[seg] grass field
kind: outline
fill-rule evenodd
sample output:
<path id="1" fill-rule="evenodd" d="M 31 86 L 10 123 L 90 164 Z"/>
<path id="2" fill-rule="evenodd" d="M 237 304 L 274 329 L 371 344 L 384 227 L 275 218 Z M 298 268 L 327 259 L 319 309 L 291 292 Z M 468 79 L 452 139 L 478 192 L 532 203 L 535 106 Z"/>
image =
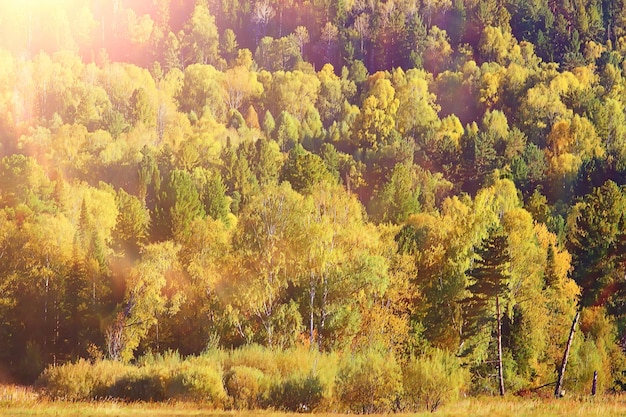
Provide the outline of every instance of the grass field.
<path id="1" fill-rule="evenodd" d="M 8 387 L 0 387 L 0 416 L 19 416 L 92 417 L 135 416 L 190 417 L 194 416 L 225 417 L 249 416 L 256 417 L 284 417 L 302 415 L 268 411 L 222 411 L 208 409 L 199 404 L 187 403 L 165 404 L 151 403 L 128 404 L 121 402 L 51 402 L 39 399 L 36 394 L 26 388 Z M 529 417 L 574 416 L 595 416 L 599 417 L 626 416 L 626 396 L 605 396 L 595 398 L 527 399 L 515 397 L 496 398 L 488 397 L 466 399 L 440 407 L 435 413 L 424 412 L 420 413 L 396 414 L 394 415 L 422 416 L 463 417 L 467 416 L 490 417 L 518 416 Z M 321 413 L 313 415 L 320 417 L 340 416 L 338 414 Z"/>
<path id="2" fill-rule="evenodd" d="M 466 400 L 442 407 L 434 413 L 429 412 L 405 414 L 412 416 L 486 416 L 494 417 L 501 416 L 543 416 L 599 416 L 606 417 L 626 415 L 626 404 L 623 398 L 597 398 L 596 401 L 562 400 L 535 400 L 510 398 L 502 400 L 489 398 Z M 158 416 L 187 417 L 196 416 L 225 417 L 243 416 L 276 417 L 296 416 L 299 414 L 291 414 L 268 411 L 241 411 L 237 412 L 209 410 L 193 404 L 134 404 L 112 403 L 39 403 L 35 402 L 9 403 L 5 401 L 0 406 L 0 416 L 54 416 L 63 417 L 76 416 L 89 417 L 112 416 Z M 337 414 L 322 413 L 314 415 L 323 417 L 338 416 Z"/>

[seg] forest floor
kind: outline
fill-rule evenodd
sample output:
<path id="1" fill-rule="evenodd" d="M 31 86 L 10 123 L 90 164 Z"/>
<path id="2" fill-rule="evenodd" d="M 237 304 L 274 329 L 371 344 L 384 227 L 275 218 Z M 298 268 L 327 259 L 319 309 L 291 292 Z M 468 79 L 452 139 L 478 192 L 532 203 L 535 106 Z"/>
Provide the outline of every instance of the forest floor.
<path id="1" fill-rule="evenodd" d="M 115 416 L 197 417 L 203 416 L 212 417 L 238 417 L 242 416 L 261 417 L 295 417 L 303 414 L 275 412 L 277 411 L 229 411 L 213 410 L 194 403 L 134 403 L 130 404 L 119 401 L 87 402 L 70 402 L 41 400 L 38 396 L 28 389 L 8 389 L 0 386 L 0 416 L 111 417 Z M 594 416 L 601 417 L 626 416 L 626 395 L 616 396 L 578 397 L 557 399 L 535 398 L 524 398 L 509 396 L 504 398 L 486 397 L 464 399 L 442 406 L 432 413 L 426 411 L 417 413 L 389 414 L 396 416 L 419 416 L 464 417 L 468 416 L 487 417 L 499 417 L 512 416 L 529 417 Z M 314 413 L 318 417 L 337 417 L 341 414 L 323 413 Z"/>

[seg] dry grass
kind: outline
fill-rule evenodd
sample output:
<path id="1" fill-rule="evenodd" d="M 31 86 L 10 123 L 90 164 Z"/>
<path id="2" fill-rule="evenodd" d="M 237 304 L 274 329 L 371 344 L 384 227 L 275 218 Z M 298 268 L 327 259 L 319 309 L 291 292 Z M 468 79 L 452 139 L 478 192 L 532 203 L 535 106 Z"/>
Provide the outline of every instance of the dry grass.
<path id="1" fill-rule="evenodd" d="M 620 396 L 608 396 L 592 398 L 548 399 L 525 399 L 514 397 L 508 397 L 504 399 L 496 398 L 474 398 L 462 401 L 443 407 L 435 413 L 440 416 L 451 417 L 469 416 L 500 417 L 510 416 L 529 417 L 588 416 L 609 417 L 626 415 L 626 397 Z"/>
<path id="2" fill-rule="evenodd" d="M 38 400 L 39 396 L 34 390 L 29 387 L 20 386 L 14 385 L 4 385 L 0 384 L 0 406 L 7 404 L 11 404 L 34 403 Z"/>
<path id="3" fill-rule="evenodd" d="M 293 417 L 302 415 L 267 411 L 226 411 L 212 410 L 201 404 L 187 403 L 142 403 L 128 404 L 121 402 L 64 402 L 58 401 L 52 402 L 42 399 L 31 389 L 17 386 L 0 386 L 0 416 L 24 416 L 89 417 L 138 416 L 189 417 L 196 416 L 219 417 L 237 417 L 241 416 L 264 417 Z M 626 396 L 606 396 L 593 398 L 586 397 L 559 399 L 526 399 L 514 397 L 508 397 L 504 399 L 487 397 L 466 399 L 443 406 L 434 413 L 425 412 L 405 414 L 407 416 L 420 416 L 463 417 L 467 416 L 490 417 L 518 416 L 522 417 L 593 416 L 601 417 L 626 416 Z M 338 417 L 338 414 L 320 413 L 316 417 Z"/>

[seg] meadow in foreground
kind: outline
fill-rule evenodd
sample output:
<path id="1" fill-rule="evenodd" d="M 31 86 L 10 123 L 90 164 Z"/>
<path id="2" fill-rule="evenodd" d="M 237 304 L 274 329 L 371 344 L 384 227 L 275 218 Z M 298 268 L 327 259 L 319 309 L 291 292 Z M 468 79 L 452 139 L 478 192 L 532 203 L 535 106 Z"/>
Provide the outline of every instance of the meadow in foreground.
<path id="1" fill-rule="evenodd" d="M 41 398 L 39 394 L 29 388 L 13 386 L 0 386 L 0 416 L 54 416 L 59 417 L 142 416 L 185 417 L 195 416 L 224 417 L 250 416 L 257 417 L 285 417 L 303 414 L 287 413 L 269 410 L 256 410 L 232 411 L 214 410 L 205 404 L 190 402 L 148 403 L 142 402 L 128 403 L 120 401 L 50 401 Z M 509 416 L 529 417 L 584 416 L 596 416 L 609 417 L 626 415 L 626 395 L 606 395 L 597 397 L 579 396 L 559 399 L 547 398 L 522 398 L 514 396 L 508 396 L 504 398 L 488 397 L 465 398 L 442 406 L 433 413 L 426 411 L 416 413 L 396 414 L 383 414 L 402 416 L 438 416 L 445 417 L 478 416 L 500 417 Z M 338 417 L 346 414 L 324 412 L 313 414 L 319 417 Z"/>
<path id="2" fill-rule="evenodd" d="M 218 411 L 205 408 L 200 404 L 188 403 L 139 403 L 129 404 L 118 402 L 41 402 L 30 400 L 4 401 L 0 404 L 0 416 L 50 416 L 67 417 L 74 416 L 89 417 L 112 416 L 166 416 L 170 417 L 207 416 L 213 417 L 234 416 L 282 417 L 300 415 L 293 413 L 285 413 L 270 411 Z M 496 417 L 501 416 L 540 417 L 561 416 L 599 416 L 606 417 L 626 415 L 626 399 L 622 396 L 606 396 L 592 399 L 586 398 L 556 399 L 525 399 L 510 397 L 504 399 L 485 397 L 461 400 L 444 406 L 437 410 L 434 415 L 445 417 L 467 416 L 485 416 Z M 429 412 L 396 415 L 425 416 L 434 414 Z M 321 417 L 338 416 L 342 414 L 322 413 L 314 415 Z"/>

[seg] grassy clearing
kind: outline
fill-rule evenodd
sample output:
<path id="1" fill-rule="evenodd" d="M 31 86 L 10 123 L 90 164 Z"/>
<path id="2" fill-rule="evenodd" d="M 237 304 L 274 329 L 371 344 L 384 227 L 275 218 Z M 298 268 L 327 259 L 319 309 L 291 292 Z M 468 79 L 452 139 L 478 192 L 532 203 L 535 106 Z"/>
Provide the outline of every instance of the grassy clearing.
<path id="1" fill-rule="evenodd" d="M 188 417 L 194 416 L 227 417 L 250 416 L 255 417 L 288 417 L 302 416 L 302 414 L 284 413 L 269 411 L 226 411 L 212 410 L 195 403 L 141 403 L 129 404 L 121 402 L 54 402 L 40 401 L 32 398 L 33 394 L 26 391 L 21 397 L 13 400 L 1 399 L 0 404 L 0 416 L 39 416 L 76 417 L 147 416 Z M 606 396 L 593 399 L 585 398 L 559 399 L 525 399 L 509 397 L 504 399 L 494 398 L 475 398 L 462 400 L 442 407 L 434 413 L 430 412 L 403 414 L 407 416 L 430 416 L 453 417 L 478 416 L 500 417 L 509 416 L 533 417 L 580 416 L 610 417 L 626 415 L 626 396 Z M 313 415 L 319 417 L 338 417 L 338 414 L 322 413 Z"/>
<path id="2" fill-rule="evenodd" d="M 87 417 L 143 416 L 182 417 L 238 417 L 242 416 L 261 417 L 296 417 L 304 414 L 278 412 L 265 410 L 253 411 L 230 411 L 216 410 L 205 404 L 188 402 L 148 403 L 127 403 L 120 401 L 92 401 L 86 402 L 52 401 L 41 398 L 34 390 L 25 387 L 0 385 L 0 416 Z M 614 417 L 626 415 L 626 395 L 619 396 L 577 397 L 559 399 L 507 397 L 503 399 L 495 397 L 485 397 L 464 399 L 442 406 L 434 413 L 426 412 L 402 414 L 386 414 L 390 416 L 407 416 L 424 417 L 428 416 L 453 417 L 503 417 L 508 416 L 531 417 L 559 417 L 563 416 Z M 343 414 L 319 413 L 315 417 L 339 417 Z"/>

